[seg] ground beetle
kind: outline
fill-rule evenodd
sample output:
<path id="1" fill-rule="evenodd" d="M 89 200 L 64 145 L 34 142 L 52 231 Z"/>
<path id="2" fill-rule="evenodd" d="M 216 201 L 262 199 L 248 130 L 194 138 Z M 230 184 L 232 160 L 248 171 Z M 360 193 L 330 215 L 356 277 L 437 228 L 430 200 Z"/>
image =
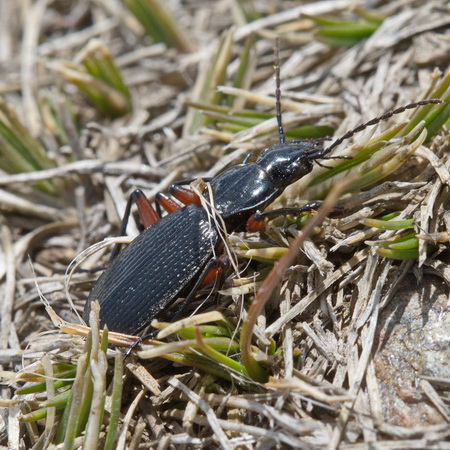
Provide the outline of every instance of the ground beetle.
<path id="1" fill-rule="evenodd" d="M 102 327 L 107 323 L 109 330 L 136 335 L 149 325 L 151 321 L 176 300 L 185 297 L 175 317 L 179 317 L 183 308 L 194 296 L 198 289 L 220 273 L 226 264 L 225 259 L 219 256 L 222 244 L 217 226 L 208 219 L 211 212 L 193 191 L 178 184 L 170 186 L 169 192 L 187 206 L 181 207 L 169 197 L 161 193 L 157 195 L 157 200 L 169 214 L 161 218 L 140 190 L 135 190 L 128 201 L 120 232 L 124 234 L 133 201 L 137 204 L 140 217 L 146 229 L 139 235 L 118 255 L 118 246 L 114 249 L 110 265 L 99 278 L 92 290 L 85 305 L 83 317 L 88 322 L 91 302 L 98 299 L 101 307 L 100 320 Z M 214 208 L 224 222 L 228 233 L 245 229 L 260 230 L 265 217 L 286 214 L 297 214 L 319 207 L 318 201 L 299 208 L 287 208 L 263 213 L 265 208 L 279 196 L 286 187 L 312 171 L 314 161 L 320 165 L 319 159 L 332 159 L 340 156 L 328 156 L 335 147 L 358 132 L 407 109 L 431 103 L 440 103 L 436 100 L 426 100 L 410 104 L 384 114 L 348 132 L 324 149 L 324 139 L 296 140 L 286 142 L 281 119 L 279 63 L 276 69 L 276 97 L 279 143 L 263 151 L 254 163 L 242 164 L 232 167 L 210 180 L 202 196 L 208 198 L 211 188 L 214 201 Z"/>

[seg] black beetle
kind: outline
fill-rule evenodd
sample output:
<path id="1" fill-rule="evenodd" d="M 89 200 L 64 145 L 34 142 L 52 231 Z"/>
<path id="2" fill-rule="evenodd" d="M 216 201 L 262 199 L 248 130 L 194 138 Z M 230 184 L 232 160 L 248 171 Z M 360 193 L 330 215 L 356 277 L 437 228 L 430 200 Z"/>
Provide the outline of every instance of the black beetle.
<path id="1" fill-rule="evenodd" d="M 98 279 L 87 300 L 83 314 L 84 320 L 88 320 L 91 302 L 98 299 L 101 307 L 101 326 L 107 324 L 110 330 L 128 334 L 138 334 L 157 316 L 179 298 L 186 297 L 176 317 L 180 315 L 184 305 L 192 299 L 199 287 L 207 281 L 211 271 L 220 271 L 223 261 L 217 255 L 222 244 L 217 226 L 208 219 L 210 212 L 201 203 L 199 197 L 191 191 L 177 184 L 170 187 L 169 192 L 185 204 L 182 208 L 173 204 L 169 197 L 159 194 L 156 199 L 171 213 L 160 219 L 158 215 L 140 190 L 135 191 L 128 202 L 121 229 L 124 233 L 133 200 L 137 203 L 140 215 L 146 229 L 138 236 L 116 257 L 118 247 L 113 253 L 111 264 Z M 286 187 L 311 172 L 314 162 L 320 159 L 341 158 L 327 156 L 335 147 L 358 132 L 407 109 L 426 104 L 441 102 L 437 100 L 426 100 L 410 104 L 384 114 L 348 132 L 325 149 L 323 145 L 324 139 L 294 140 L 286 143 L 281 120 L 279 67 L 277 64 L 276 83 L 277 117 L 280 143 L 263 151 L 256 162 L 232 167 L 210 180 L 209 184 L 214 200 L 214 208 L 224 222 L 228 233 L 246 228 L 257 229 L 264 217 L 283 214 L 295 214 L 318 207 L 319 203 L 308 204 L 300 208 L 286 208 L 274 211 L 261 212 L 282 193 Z M 206 188 L 203 194 L 208 199 L 209 193 Z"/>
<path id="2" fill-rule="evenodd" d="M 89 295 L 84 312 L 84 319 L 88 319 L 91 301 L 99 300 L 101 308 L 101 325 L 107 324 L 110 330 L 130 334 L 136 334 L 148 325 L 152 319 L 189 289 L 185 302 L 189 301 L 212 268 L 220 268 L 221 259 L 212 255 L 213 251 L 221 244 L 216 226 L 210 222 L 207 209 L 195 202 L 174 211 L 151 224 L 127 246 L 100 277 Z M 234 166 L 211 180 L 210 184 L 214 197 L 214 206 L 226 225 L 227 232 L 245 229 L 246 223 L 254 230 L 266 215 L 280 214 L 279 212 L 259 213 L 282 193 L 285 188 L 312 170 L 312 163 L 325 155 L 320 141 L 312 140 L 278 144 L 265 151 L 256 163 Z M 131 196 L 141 209 L 148 207 L 141 191 L 137 190 Z M 284 209 L 283 213 L 297 213 L 317 207 L 317 202 L 300 208 Z M 175 184 L 170 191 L 174 195 L 185 191 Z M 159 195 L 159 200 L 164 202 L 168 199 Z"/>

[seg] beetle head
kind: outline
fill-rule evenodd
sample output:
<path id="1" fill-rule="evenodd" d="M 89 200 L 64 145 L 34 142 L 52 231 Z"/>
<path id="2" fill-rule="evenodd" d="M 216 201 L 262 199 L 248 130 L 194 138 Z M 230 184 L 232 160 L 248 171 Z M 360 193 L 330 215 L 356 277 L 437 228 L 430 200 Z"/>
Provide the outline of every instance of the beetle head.
<path id="1" fill-rule="evenodd" d="M 323 156 L 323 139 L 318 140 L 296 140 L 285 143 L 275 145 L 263 151 L 260 155 L 256 163 L 267 172 L 277 185 L 283 188 L 295 182 L 312 171 L 314 161 Z"/>

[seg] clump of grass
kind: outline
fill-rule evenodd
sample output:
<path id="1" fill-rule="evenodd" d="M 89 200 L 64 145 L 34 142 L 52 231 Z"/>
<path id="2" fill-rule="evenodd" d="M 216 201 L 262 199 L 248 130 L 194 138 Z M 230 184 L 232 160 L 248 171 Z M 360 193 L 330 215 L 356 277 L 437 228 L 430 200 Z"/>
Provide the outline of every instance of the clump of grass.
<path id="1" fill-rule="evenodd" d="M 249 374 L 246 366 L 241 363 L 239 342 L 235 338 L 238 332 L 236 327 L 220 313 L 214 312 L 197 315 L 174 324 L 162 323 L 155 321 L 151 324 L 155 327 L 164 330 L 158 334 L 158 340 L 176 332 L 180 340 L 175 342 L 165 343 L 155 341 L 151 347 L 144 347 L 142 351 L 138 352 L 138 356 L 144 359 L 159 357 L 173 361 L 181 365 L 190 366 L 199 369 L 228 381 L 234 380 L 240 384 L 245 384 L 250 381 Z M 213 322 L 215 325 L 206 325 Z"/>
<path id="2" fill-rule="evenodd" d="M 69 82 L 77 86 L 90 100 L 96 108 L 104 114 L 110 117 L 119 117 L 129 113 L 131 110 L 131 96 L 127 86 L 108 49 L 100 40 L 92 40 L 80 53 L 75 60 L 77 62 L 61 61 L 54 61 L 48 64 L 50 68 L 56 71 L 60 74 Z"/>
<path id="3" fill-rule="evenodd" d="M 194 47 L 186 32 L 164 2 L 157 0 L 123 0 L 123 2 L 142 25 L 146 33 L 156 42 L 163 42 L 169 47 L 175 48 L 181 52 L 191 52 Z"/>
<path id="4" fill-rule="evenodd" d="M 399 232 L 391 238 L 380 240 L 374 243 L 377 247 L 377 253 L 381 256 L 399 260 L 417 259 L 419 256 L 419 240 L 415 231 L 413 231 L 415 219 L 397 220 L 394 219 L 401 213 L 397 211 L 379 219 L 367 219 L 360 221 L 363 225 L 381 230 L 387 230 Z"/>
<path id="5" fill-rule="evenodd" d="M 0 168 L 8 173 L 32 172 L 56 167 L 55 161 L 49 157 L 45 149 L 38 140 L 34 138 L 20 120 L 14 108 L 6 103 L 0 97 Z M 43 181 L 35 184 L 37 188 L 48 194 L 57 195 L 58 191 L 58 183 L 54 181 Z"/>
<path id="6" fill-rule="evenodd" d="M 64 448 L 74 448 L 76 439 L 83 435 L 84 445 L 88 448 L 97 448 L 102 438 L 105 449 L 112 449 L 116 440 L 121 403 L 123 366 L 120 352 L 116 353 L 114 374 L 111 381 L 112 385 L 112 392 L 110 396 L 110 410 L 105 411 L 106 392 L 108 387 L 107 376 L 107 359 L 108 331 L 104 330 L 100 342 L 98 328 L 98 319 L 99 309 L 94 307 L 90 322 L 92 332 L 88 336 L 83 350 L 79 357 L 76 365 L 54 362 L 50 368 L 55 379 L 49 379 L 49 373 L 43 369 L 34 370 L 34 382 L 29 382 L 16 391 L 16 396 L 35 394 L 37 401 L 25 401 L 31 406 L 32 412 L 20 416 L 19 421 L 26 423 L 36 422 L 40 420 L 52 421 L 46 425 L 46 429 L 54 430 L 50 437 L 53 444 L 64 444 Z M 25 370 L 18 379 L 30 377 Z M 51 383 L 51 390 L 55 395 L 49 395 L 48 383 Z"/>
<path id="7" fill-rule="evenodd" d="M 230 31 L 224 34 L 217 46 L 215 57 L 210 60 L 209 64 L 203 67 L 199 76 L 191 99 L 184 103 L 193 109 L 189 111 L 184 130 L 184 134 L 192 134 L 201 127 L 208 127 L 208 132 L 218 139 L 228 142 L 234 139 L 236 134 L 254 127 L 258 127 L 266 122 L 274 119 L 272 111 L 259 111 L 254 108 L 246 108 L 241 105 L 247 102 L 267 107 L 267 105 L 275 105 L 275 98 L 262 95 L 248 91 L 249 80 L 254 74 L 254 62 L 253 49 L 256 40 L 253 36 L 249 37 L 245 43 L 243 51 L 239 58 L 238 68 L 230 86 L 224 86 L 226 77 L 226 71 L 231 61 L 232 56 L 231 52 L 232 32 Z M 329 126 L 308 124 L 295 127 L 286 132 L 286 137 L 290 139 L 298 139 L 319 138 L 331 135 L 335 130 Z M 299 102 L 282 102 L 293 110 L 301 110 L 304 106 Z M 263 134 L 267 134 L 274 130 L 267 130 Z M 220 131 L 216 133 L 213 129 Z"/>
<path id="8" fill-rule="evenodd" d="M 351 47 L 357 44 L 362 40 L 367 38 L 375 32 L 383 22 L 385 18 L 370 12 L 357 8 L 353 11 L 360 17 L 356 20 L 344 20 L 333 17 L 317 16 L 306 16 L 313 20 L 316 26 L 314 33 L 316 39 L 321 41 L 333 47 Z"/>
<path id="9" fill-rule="evenodd" d="M 232 4 L 239 12 L 239 17 L 243 19 L 246 23 L 251 22 L 260 18 L 261 18 L 261 14 L 259 13 L 255 3 L 253 0 L 238 0 Z"/>
<path id="10" fill-rule="evenodd" d="M 223 33 L 216 45 L 215 51 L 211 52 L 211 57 L 202 64 L 192 94 L 192 106 L 199 104 L 208 104 L 214 106 L 220 105 L 223 95 L 217 91 L 217 87 L 225 82 L 226 78 L 226 71 L 231 59 L 233 39 L 233 30 L 228 30 Z M 183 131 L 183 135 L 192 135 L 201 127 L 212 123 L 212 119 L 203 115 L 201 111 L 189 109 Z"/>
<path id="11" fill-rule="evenodd" d="M 40 93 L 39 98 L 39 107 L 43 125 L 55 138 L 60 146 L 72 145 L 72 150 L 75 151 L 72 139 L 79 139 L 79 126 L 69 98 L 50 91 Z"/>
<path id="12" fill-rule="evenodd" d="M 232 107 L 187 101 L 187 105 L 202 111 L 204 116 L 213 120 L 215 127 L 222 131 L 230 133 L 237 133 L 262 124 L 268 120 L 273 119 L 273 114 L 249 109 L 235 109 Z M 324 137 L 328 136 L 334 132 L 333 128 L 329 126 L 311 125 L 303 125 L 289 130 L 286 134 L 287 139 L 311 139 Z M 229 142 L 231 135 L 217 134 L 217 137 Z M 230 92 L 230 89 L 221 89 L 226 92 Z M 259 98 L 255 96 L 256 102 Z"/>
<path id="13" fill-rule="evenodd" d="M 150 359 L 158 357 L 172 361 L 182 366 L 193 367 L 227 381 L 234 381 L 240 384 L 248 384 L 251 380 L 248 369 L 242 362 L 239 340 L 239 327 L 220 313 L 215 311 L 207 313 L 198 314 L 174 323 L 159 322 L 155 319 L 152 323 L 152 327 L 160 331 L 155 339 L 146 340 L 141 349 L 137 353 L 141 359 Z M 111 344 L 128 347 L 136 341 L 137 337 L 112 332 L 106 337 Z M 70 334 L 85 336 L 90 332 L 88 328 L 76 325 L 64 325 L 61 330 Z M 161 340 L 176 334 L 177 340 L 168 343 Z M 253 351 L 258 354 L 259 349 L 255 347 Z"/>

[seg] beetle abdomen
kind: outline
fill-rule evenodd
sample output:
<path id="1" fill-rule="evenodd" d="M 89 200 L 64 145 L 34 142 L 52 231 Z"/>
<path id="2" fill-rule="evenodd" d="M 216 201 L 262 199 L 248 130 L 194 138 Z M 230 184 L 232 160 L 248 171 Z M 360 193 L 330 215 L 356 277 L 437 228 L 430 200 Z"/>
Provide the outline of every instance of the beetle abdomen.
<path id="1" fill-rule="evenodd" d="M 209 226 L 205 209 L 194 205 L 190 205 L 166 216 L 137 236 L 119 255 L 98 279 L 87 300 L 83 316 L 87 321 L 90 309 L 90 303 L 95 300 L 99 301 L 101 308 L 100 318 L 101 326 L 107 324 L 110 330 L 130 334 L 136 334 L 144 328 L 164 309 L 177 299 L 185 287 L 194 280 L 211 257 L 212 249 L 217 241 L 217 231 Z"/>

